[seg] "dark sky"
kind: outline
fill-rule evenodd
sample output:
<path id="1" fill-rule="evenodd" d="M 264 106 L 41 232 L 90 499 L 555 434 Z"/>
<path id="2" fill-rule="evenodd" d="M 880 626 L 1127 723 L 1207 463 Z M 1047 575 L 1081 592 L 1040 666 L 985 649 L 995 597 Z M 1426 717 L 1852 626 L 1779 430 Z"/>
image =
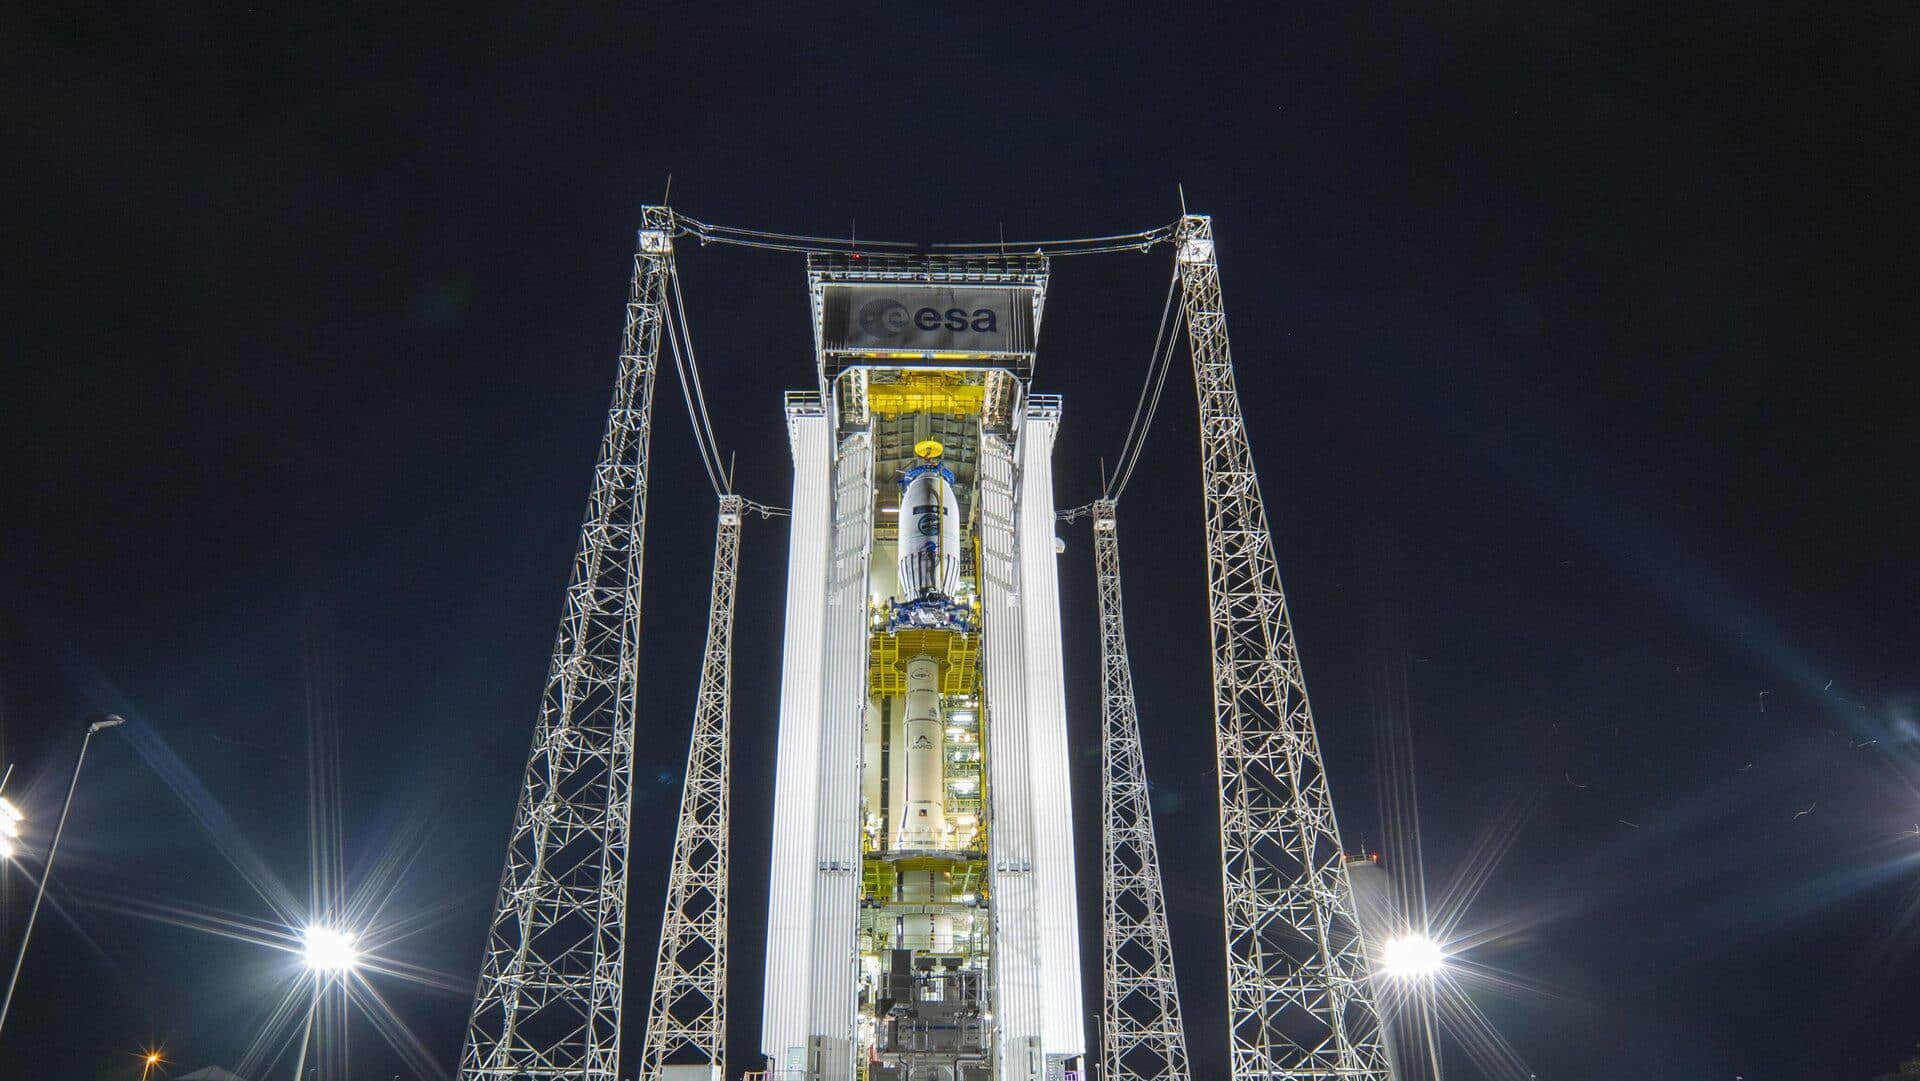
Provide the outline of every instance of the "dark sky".
<path id="1" fill-rule="evenodd" d="M 387 915 L 423 923 L 392 955 L 471 982 L 612 375 L 633 230 L 672 172 L 676 206 L 723 224 L 916 240 L 1044 238 L 1133 230 L 1172 220 L 1177 190 L 1214 217 L 1245 404 L 1349 846 L 1381 844 L 1375 728 L 1411 726 L 1430 878 L 1437 894 L 1489 829 L 1519 829 L 1466 918 L 1488 938 L 1471 956 L 1519 983 L 1471 995 L 1539 1079 L 1866 1079 L 1920 1042 L 1914 924 L 1920 917 L 1920 699 L 1911 176 L 1897 163 L 1912 138 L 1920 25 L 1907 4 L 1285 5 L 1149 14 L 872 10 L 574 14 L 465 7 L 455 15 L 45 7 L 0 15 L 7 345 L 0 431 L 0 757 L 44 841 L 89 709 L 119 709 L 133 723 L 97 741 L 0 1057 L 4 1077 L 133 1077 L 135 1048 L 159 1040 L 183 1068 L 238 1061 L 291 972 L 288 956 L 149 918 L 163 908 L 272 917 L 250 877 L 307 896 L 309 727 L 335 734 L 346 865 L 414 851 Z M 1135 659 L 1197 1067 L 1221 1077 L 1224 1046 L 1195 427 L 1189 378 L 1179 371 L 1122 514 Z M 630 971 L 647 975 L 705 610 L 712 502 L 669 384 L 656 446 Z M 802 276 L 795 257 L 707 248 L 681 258 L 715 421 L 750 497 L 784 503 L 788 469 L 778 394 L 812 379 Z M 1063 501 L 1086 499 L 1122 441 L 1170 266 L 1165 252 L 1057 263 L 1036 385 L 1067 395 L 1058 469 Z M 752 524 L 744 556 L 737 699 L 734 1070 L 755 1046 L 785 536 L 780 522 Z M 1089 548 L 1083 525 L 1065 528 L 1065 605 L 1086 897 L 1093 899 L 1097 694 Z M 398 1014 L 442 1063 L 457 1055 L 466 996 L 377 981 Z M 354 1078 L 405 1070 L 370 1027 L 354 1026 Z M 17 936 L 29 891 L 7 871 L 6 939 Z M 637 1053 L 645 997 L 633 994 L 627 1048 Z M 1483 1076 L 1457 1045 L 1452 1076 Z"/>

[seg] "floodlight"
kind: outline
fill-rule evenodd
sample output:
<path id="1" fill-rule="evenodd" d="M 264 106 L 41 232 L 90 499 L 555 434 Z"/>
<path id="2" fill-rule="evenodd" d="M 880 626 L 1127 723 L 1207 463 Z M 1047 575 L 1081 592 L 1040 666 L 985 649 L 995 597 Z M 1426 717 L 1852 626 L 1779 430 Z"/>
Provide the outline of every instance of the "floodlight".
<path id="1" fill-rule="evenodd" d="M 16 855 L 18 848 L 14 842 L 20 837 L 20 825 L 24 817 L 14 804 L 4 797 L 0 797 L 0 860 L 11 859 Z"/>
<path id="2" fill-rule="evenodd" d="M 306 929 L 302 934 L 304 959 L 308 967 L 318 972 L 344 973 L 354 968 L 360 960 L 355 935 L 333 928 L 314 926 Z"/>
<path id="3" fill-rule="evenodd" d="M 1427 979 L 1437 974 L 1444 965 L 1445 955 L 1439 944 L 1423 933 L 1408 933 L 1387 941 L 1382 951 L 1382 966 L 1385 973 L 1392 977 L 1404 979 Z"/>

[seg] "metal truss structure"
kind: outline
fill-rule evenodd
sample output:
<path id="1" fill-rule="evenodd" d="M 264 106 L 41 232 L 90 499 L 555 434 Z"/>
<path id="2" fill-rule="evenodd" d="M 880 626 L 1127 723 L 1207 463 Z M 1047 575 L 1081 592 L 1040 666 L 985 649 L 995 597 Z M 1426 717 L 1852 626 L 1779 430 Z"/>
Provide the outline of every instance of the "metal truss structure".
<path id="1" fill-rule="evenodd" d="M 730 720 L 732 693 L 732 649 L 741 524 L 746 505 L 739 495 L 727 494 L 719 500 L 708 627 L 650 1002 L 640 1076 L 641 1081 L 659 1081 L 667 1065 L 710 1065 L 724 1077 L 729 880 Z"/>
<path id="2" fill-rule="evenodd" d="M 460 1063 L 460 1081 L 618 1081 L 645 515 L 654 382 L 668 321 L 676 235 L 832 257 L 839 241 L 719 229 L 648 206 L 635 252 L 618 378 L 525 774 Z M 1066 254 L 1145 249 L 1172 238 L 1198 397 L 1221 823 L 1231 1076 L 1234 1081 L 1389 1081 L 1389 1068 L 1324 769 L 1233 372 L 1210 218 L 1185 214 L 1176 227 L 1039 248 Z M 1107 1081 L 1190 1081 L 1190 1072 L 1124 633 L 1114 497 L 1093 505 L 1102 635 L 1105 972 L 1102 1060 Z M 725 1029 L 731 659 L 742 498 L 721 496 L 709 625 L 639 1080 L 660 1081 L 690 1067 L 722 1075 Z M 808 868 L 813 912 L 839 915 L 811 929 L 811 963 L 823 971 L 852 957 L 859 825 L 852 795 L 820 830 Z M 860 594 L 871 514 L 872 437 L 850 430 L 837 451 L 830 588 Z M 829 637 L 830 678 L 865 685 L 867 626 L 857 601 Z M 825 1070 L 854 1037 L 849 1002 L 817 989 L 806 1005 Z M 850 794 L 859 732 L 836 719 L 819 768 Z M 841 389 L 842 428 L 866 425 L 861 379 Z M 1011 896 L 1033 867 L 1009 861 L 996 874 L 995 893 Z M 981 480 L 988 500 L 1013 492 L 1010 456 L 1002 473 Z M 1036 940 L 1015 947 L 1037 956 Z"/>
<path id="3" fill-rule="evenodd" d="M 1092 509 L 1101 634 L 1104 720 L 1102 755 L 1104 961 L 1101 1076 L 1108 1081 L 1188 1081 L 1191 1076 L 1169 932 L 1163 883 L 1152 820 L 1132 675 L 1125 636 L 1115 502 L 1103 498 Z"/>
<path id="4" fill-rule="evenodd" d="M 1221 824 L 1231 1073 L 1235 1081 L 1294 1079 L 1388 1081 L 1389 1072 L 1328 786 L 1234 376 L 1210 217 L 1185 214 L 1176 233 L 1176 257 L 1199 407 Z"/>
<path id="5" fill-rule="evenodd" d="M 576 1081 L 618 1081 L 640 617 L 652 402 L 672 263 L 673 215 L 666 207 L 647 207 L 634 258 L 618 377 L 526 769 L 461 1060 L 461 1081 L 567 1078 Z"/>

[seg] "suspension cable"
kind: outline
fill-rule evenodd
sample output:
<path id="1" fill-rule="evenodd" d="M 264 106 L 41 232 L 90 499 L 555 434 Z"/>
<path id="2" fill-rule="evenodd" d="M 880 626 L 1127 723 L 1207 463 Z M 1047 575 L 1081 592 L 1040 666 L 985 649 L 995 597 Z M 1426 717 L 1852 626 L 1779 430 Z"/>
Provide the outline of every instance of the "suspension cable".
<path id="1" fill-rule="evenodd" d="M 1179 278 L 1177 267 L 1169 284 L 1146 375 L 1115 471 L 1105 481 L 1104 498 L 1117 501 L 1129 481 L 1138 462 L 1160 401 L 1184 316 L 1184 309 L 1176 310 L 1175 301 Z"/>
<path id="2" fill-rule="evenodd" d="M 1173 223 L 1131 233 L 1056 240 L 1028 241 L 945 242 L 924 244 L 910 242 L 867 240 L 851 237 L 824 237 L 718 225 L 675 213 L 676 234 L 692 236 L 704 244 L 710 243 L 809 254 L 851 253 L 884 248 L 883 254 L 952 253 L 958 257 L 987 255 L 996 250 L 1011 255 L 1032 254 L 1058 256 L 1147 250 L 1173 240 L 1179 224 Z"/>
<path id="3" fill-rule="evenodd" d="M 692 399 L 677 329 L 669 319 L 666 328 L 677 377 L 702 465 L 717 496 L 724 493 L 725 489 L 709 455 L 704 437 L 700 430 Z"/>
<path id="4" fill-rule="evenodd" d="M 1171 241 L 1178 227 L 1177 222 L 1131 233 L 1057 240 L 1012 242 L 1002 241 L 965 242 L 944 242 L 927 245 L 935 251 L 986 252 L 996 250 L 1018 254 L 1033 252 L 1061 255 L 1130 250 L 1144 251 L 1158 244 Z"/>
<path id="5" fill-rule="evenodd" d="M 682 339 L 685 345 L 692 382 L 694 398 L 698 405 L 699 425 L 704 434 L 716 468 L 721 463 L 720 446 L 712 424 L 693 348 L 690 325 L 686 313 L 686 307 L 676 264 L 670 264 L 670 277 L 674 298 L 674 314 L 680 325 Z M 722 470 L 728 491 L 732 488 L 732 468 Z"/>
<path id="6" fill-rule="evenodd" d="M 704 394 L 677 265 L 669 262 L 669 276 L 672 286 L 664 327 L 693 435 L 702 463 L 717 496 L 733 493 L 734 469 L 722 465 L 722 454 Z M 742 498 L 744 509 L 765 518 L 790 515 L 787 508 Z"/>
<path id="7" fill-rule="evenodd" d="M 1185 321 L 1184 309 L 1176 310 L 1166 345 L 1160 354 L 1158 373 L 1154 377 L 1153 390 L 1139 434 L 1124 465 L 1124 470 L 1120 475 L 1111 497 L 1117 500 L 1129 482 L 1140 459 L 1147 434 L 1157 413 L 1157 409 L 1162 397 L 1166 380 L 1177 345 L 1179 333 Z"/>
<path id="8" fill-rule="evenodd" d="M 867 248 L 913 249 L 918 246 L 908 242 L 861 240 L 853 238 L 811 236 L 712 224 L 677 213 L 673 216 L 679 232 L 696 237 L 703 243 L 718 243 L 796 251 L 837 251 Z"/>
<path id="9" fill-rule="evenodd" d="M 670 311 L 664 325 L 679 384 L 701 461 L 717 496 L 726 494 L 727 486 L 721 481 L 725 471 L 719 467 L 717 448 L 708 446 L 708 429 L 702 427 L 693 394 L 693 380 L 689 375 L 691 343 L 682 341 L 682 332 L 679 318 Z M 669 277 L 674 273 L 670 268 Z"/>
<path id="10" fill-rule="evenodd" d="M 981 257 L 993 254 L 1056 256 L 1146 251 L 1175 239 L 1178 221 L 1135 232 L 1059 240 L 914 243 L 788 233 L 720 225 L 673 212 L 673 233 L 709 243 L 803 254 L 852 254 L 865 250 L 883 249 L 880 254 L 894 255 L 951 253 L 955 258 Z M 666 328 L 680 387 L 702 462 L 717 495 L 732 491 L 732 471 L 724 466 L 698 370 L 677 264 L 668 264 L 673 296 Z M 1162 394 L 1185 310 L 1174 315 L 1173 300 L 1178 281 L 1177 272 L 1169 289 L 1146 378 L 1122 449 L 1119 463 L 1102 496 L 1117 500 L 1134 472 Z M 765 516 L 785 515 L 787 510 L 747 500 L 748 508 Z M 1067 521 L 1092 512 L 1090 504 L 1061 512 L 1060 517 Z"/>
<path id="11" fill-rule="evenodd" d="M 1153 343 L 1146 375 L 1117 460 L 1117 466 L 1113 474 L 1102 479 L 1106 482 L 1105 496 L 1112 497 L 1112 482 L 1122 475 L 1139 436 L 1142 416 L 1145 412 L 1157 369 L 1178 283 L 1177 269 L 1169 283 L 1163 303 L 1163 309 Z"/>

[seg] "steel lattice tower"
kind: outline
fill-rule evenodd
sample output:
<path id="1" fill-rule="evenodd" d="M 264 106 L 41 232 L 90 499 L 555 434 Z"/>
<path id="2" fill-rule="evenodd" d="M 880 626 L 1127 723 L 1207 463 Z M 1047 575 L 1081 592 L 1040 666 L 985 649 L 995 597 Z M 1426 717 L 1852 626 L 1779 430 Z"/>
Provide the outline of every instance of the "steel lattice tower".
<path id="1" fill-rule="evenodd" d="M 652 401 L 672 258 L 673 215 L 666 207 L 647 207 L 635 255 L 617 381 L 529 756 L 461 1060 L 461 1081 L 520 1081 L 525 1078 L 618 1081 L 620 1030 L 644 536 Z"/>
<path id="2" fill-rule="evenodd" d="M 730 494 L 719 498 L 709 622 L 651 996 L 640 1081 L 658 1081 L 665 1066 L 695 1064 L 723 1068 L 726 1015 L 730 786 L 730 724 L 733 632 L 743 498 Z"/>
<path id="3" fill-rule="evenodd" d="M 1092 505 L 1102 651 L 1104 739 L 1102 749 L 1104 968 L 1102 1030 L 1102 1077 L 1108 1081 L 1187 1081 L 1191 1077 L 1168 926 L 1164 890 L 1149 800 L 1132 675 L 1125 637 L 1115 502 L 1102 499 Z"/>
<path id="4" fill-rule="evenodd" d="M 1209 216 L 1186 215 L 1177 230 L 1177 258 L 1199 406 L 1221 823 L 1231 1069 L 1234 1080 L 1327 1079 L 1388 1081 L 1389 1073 L 1324 769 L 1234 376 Z"/>

